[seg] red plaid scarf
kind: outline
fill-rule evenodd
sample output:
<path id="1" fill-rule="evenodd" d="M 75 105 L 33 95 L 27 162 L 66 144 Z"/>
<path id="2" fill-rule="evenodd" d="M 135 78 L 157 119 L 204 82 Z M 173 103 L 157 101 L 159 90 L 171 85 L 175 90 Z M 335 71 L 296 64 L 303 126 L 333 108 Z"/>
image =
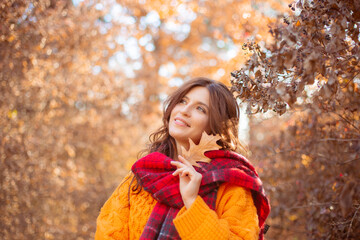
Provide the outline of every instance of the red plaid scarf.
<path id="1" fill-rule="evenodd" d="M 137 177 L 144 189 L 150 193 L 157 202 L 151 214 L 140 239 L 146 240 L 159 239 L 180 239 L 173 223 L 173 221 L 180 209 L 184 206 L 179 189 L 179 177 L 171 174 L 177 169 L 169 163 L 172 159 L 158 152 L 154 152 L 140 159 L 133 165 L 132 170 Z M 259 239 L 263 239 L 264 223 L 270 211 L 270 206 L 259 178 L 254 168 L 245 157 L 233 152 L 220 150 L 210 151 L 205 153 L 206 156 L 213 160 L 209 163 L 203 163 L 199 162 L 202 168 L 195 167 L 195 169 L 203 175 L 199 194 L 211 209 L 215 210 L 217 191 L 221 183 L 228 182 L 251 190 L 259 221 L 259 225 L 261 229 Z"/>

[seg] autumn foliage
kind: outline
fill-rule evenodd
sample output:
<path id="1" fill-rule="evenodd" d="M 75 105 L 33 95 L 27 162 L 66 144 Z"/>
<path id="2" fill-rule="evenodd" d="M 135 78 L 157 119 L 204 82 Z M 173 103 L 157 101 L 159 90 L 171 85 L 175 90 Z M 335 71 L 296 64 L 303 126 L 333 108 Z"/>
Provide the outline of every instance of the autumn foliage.
<path id="1" fill-rule="evenodd" d="M 359 153 L 360 149 L 359 100 L 359 1 L 299 1 L 287 7 L 288 1 L 200 1 L 137 1 L 8 0 L 0 2 L 0 203 L 0 239 L 93 239 L 99 209 L 127 172 L 140 150 L 144 148 L 149 134 L 160 126 L 161 102 L 174 87 L 195 76 L 204 76 L 220 80 L 230 86 L 230 71 L 232 75 L 231 84 L 235 94 L 247 105 L 251 120 L 250 158 L 256 166 L 270 196 L 272 208 L 267 239 L 288 239 L 288 235 L 298 239 L 355 239 L 359 234 Z M 262 119 L 271 109 L 280 115 Z M 275 19 L 281 11 L 286 17 L 276 23 Z"/>
<path id="2" fill-rule="evenodd" d="M 100 16 L 96 11 L 82 7 L 75 9 L 70 1 L 1 1 L 0 6 L 1 35 L 0 96 L 0 118 L 1 198 L 0 239 L 65 239 L 86 238 L 95 231 L 94 219 L 98 212 L 100 206 L 109 193 L 109 181 L 115 177 L 119 180 L 125 170 L 114 173 L 113 168 L 120 169 L 127 164 L 120 161 L 109 164 L 113 159 L 128 158 L 136 153 L 135 149 L 126 148 L 131 142 L 124 143 L 120 137 L 125 130 L 132 130 L 134 137 L 141 131 L 141 126 L 136 128 L 128 122 L 122 120 L 115 103 L 119 105 L 127 96 L 122 86 L 115 84 L 115 75 L 105 74 L 93 75 L 91 66 L 106 60 L 112 50 L 102 46 L 106 35 L 99 40 L 99 28 L 88 24 L 95 21 Z"/>
<path id="3" fill-rule="evenodd" d="M 238 98 L 247 103 L 248 113 L 263 113 L 272 110 L 283 117 L 274 116 L 262 122 L 253 117 L 251 147 L 253 158 L 259 160 L 264 181 L 271 197 L 272 209 L 270 223 L 273 227 L 269 234 L 273 236 L 284 236 L 314 239 L 357 239 L 360 233 L 360 187 L 359 183 L 360 159 L 360 93 L 359 89 L 360 77 L 360 46 L 359 41 L 360 1 L 343 1 L 324 0 L 320 1 L 298 1 L 288 6 L 295 12 L 270 28 L 274 41 L 263 48 L 255 43 L 247 43 L 243 46 L 254 53 L 247 63 L 245 67 L 232 73 L 233 88 Z"/>
<path id="4" fill-rule="evenodd" d="M 185 80 L 200 75 L 228 81 L 228 73 L 240 66 L 244 54 L 236 47 L 254 32 L 257 40 L 264 40 L 268 35 L 266 26 L 258 23 L 269 22 L 271 17 L 263 16 L 261 5 L 239 2 L 225 5 L 222 1 L 199 5 L 195 2 L 172 1 L 167 4 L 163 1 L 125 1 L 37 0 L 6 0 L 0 2 L 0 181 L 1 185 L 0 198 L 0 239 L 88 239 L 94 236 L 96 221 L 100 208 L 125 175 L 136 158 L 139 151 L 144 148 L 149 134 L 160 126 L 160 103 L 171 89 Z M 265 6 L 280 9 L 278 1 L 272 1 Z M 258 20 L 251 21 L 250 15 Z"/>

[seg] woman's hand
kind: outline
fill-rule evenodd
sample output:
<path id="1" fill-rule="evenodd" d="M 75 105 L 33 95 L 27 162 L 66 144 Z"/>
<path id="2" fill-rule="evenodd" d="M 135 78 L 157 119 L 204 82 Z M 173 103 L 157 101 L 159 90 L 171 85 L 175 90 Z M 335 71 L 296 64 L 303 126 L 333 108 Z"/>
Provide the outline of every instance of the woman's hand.
<path id="1" fill-rule="evenodd" d="M 173 173 L 173 177 L 179 175 L 179 183 L 180 191 L 184 204 L 188 210 L 195 200 L 198 194 L 202 178 L 202 175 L 194 169 L 194 167 L 184 158 L 180 155 L 178 156 L 179 160 L 180 161 L 172 161 L 171 163 L 172 165 L 177 167 L 177 170 Z"/>

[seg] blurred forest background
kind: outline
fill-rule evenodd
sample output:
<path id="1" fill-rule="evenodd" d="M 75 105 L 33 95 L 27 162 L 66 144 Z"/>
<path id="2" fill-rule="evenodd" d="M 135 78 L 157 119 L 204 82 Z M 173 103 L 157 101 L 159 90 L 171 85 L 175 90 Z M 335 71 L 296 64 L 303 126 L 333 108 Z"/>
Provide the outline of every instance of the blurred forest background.
<path id="1" fill-rule="evenodd" d="M 0 4 L 0 200 L 0 239 L 93 239 L 99 210 L 137 158 L 138 152 L 146 147 L 149 134 L 160 126 L 162 102 L 171 91 L 185 81 L 197 76 L 206 76 L 223 82 L 229 86 L 242 104 L 247 131 L 241 137 L 249 147 L 249 157 L 259 172 L 271 201 L 272 211 L 267 222 L 271 226 L 266 239 L 356 239 L 360 234 L 360 89 L 360 34 L 360 0 L 300 0 L 296 1 L 266 0 L 241 1 L 237 0 L 212 1 L 172 0 L 127 0 L 3 0 Z"/>

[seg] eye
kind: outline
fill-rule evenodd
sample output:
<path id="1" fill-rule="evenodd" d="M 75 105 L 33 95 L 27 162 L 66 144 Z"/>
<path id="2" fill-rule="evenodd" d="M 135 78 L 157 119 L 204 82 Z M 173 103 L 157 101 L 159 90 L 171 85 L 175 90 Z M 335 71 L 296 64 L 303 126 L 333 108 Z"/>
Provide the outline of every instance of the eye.
<path id="1" fill-rule="evenodd" d="M 185 99 L 181 99 L 179 102 L 179 103 L 184 104 L 186 104 L 186 100 Z"/>
<path id="2" fill-rule="evenodd" d="M 198 106 L 197 109 L 202 112 L 205 113 L 206 113 L 206 109 L 204 107 L 200 106 Z"/>

